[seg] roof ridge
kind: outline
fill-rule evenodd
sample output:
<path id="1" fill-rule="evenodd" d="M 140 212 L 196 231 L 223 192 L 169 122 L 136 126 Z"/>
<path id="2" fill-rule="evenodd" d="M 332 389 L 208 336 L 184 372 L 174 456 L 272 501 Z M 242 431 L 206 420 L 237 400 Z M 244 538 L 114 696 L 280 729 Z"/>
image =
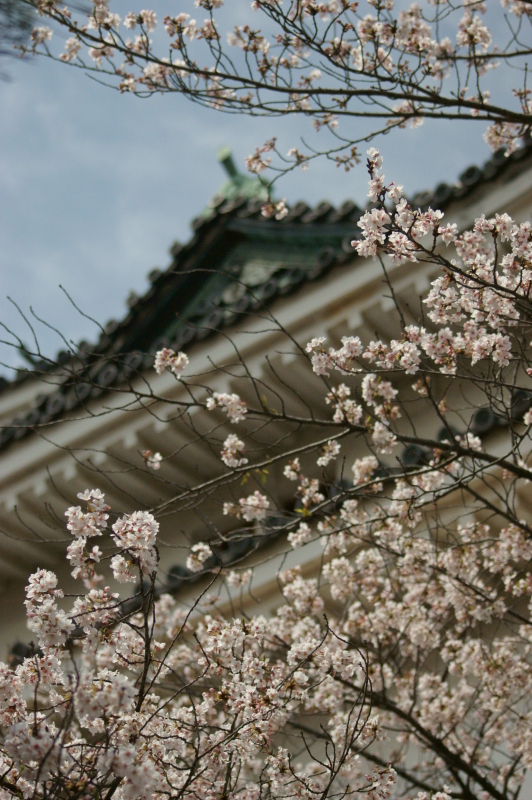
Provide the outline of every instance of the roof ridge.
<path id="1" fill-rule="evenodd" d="M 175 241 L 170 250 L 172 260 L 166 270 L 152 269 L 148 275 L 150 286 L 142 296 L 131 291 L 127 298 L 128 312 L 122 320 L 110 320 L 103 327 L 98 342 L 91 344 L 82 340 L 75 352 L 60 351 L 56 361 L 44 359 L 36 363 L 33 368 L 20 368 L 12 381 L 0 375 L 0 392 L 34 377 L 51 378 L 59 365 L 76 364 L 81 367 L 78 381 L 70 384 L 68 375 L 62 385 L 58 374 L 58 388 L 48 395 L 41 395 L 41 407 L 37 404 L 19 420 L 15 417 L 10 425 L 0 430 L 0 449 L 10 441 L 20 438 L 35 426 L 55 419 L 108 388 L 118 380 L 146 367 L 154 356 L 136 351 L 124 353 L 124 331 L 135 322 L 171 275 L 178 281 L 191 272 L 183 267 L 203 248 L 207 248 L 224 234 L 241 235 L 243 230 L 268 231 L 314 231 L 318 234 L 328 228 L 342 228 L 356 223 L 364 211 L 353 201 L 348 199 L 336 209 L 327 201 L 321 201 L 312 209 L 303 200 L 293 205 L 282 221 L 261 217 L 262 197 L 237 194 L 210 209 L 209 214 L 197 217 L 192 221 L 193 235 L 184 245 Z M 532 140 L 527 140 L 509 156 L 499 150 L 481 167 L 472 165 L 462 172 L 454 184 L 440 183 L 432 190 L 418 191 L 411 199 L 411 204 L 425 209 L 430 205 L 442 209 L 454 200 L 464 198 L 481 183 L 493 180 L 513 164 L 520 161 L 532 151 Z M 271 277 L 254 293 L 262 296 L 260 303 L 270 302 L 277 296 L 287 294 L 305 280 L 313 280 L 335 264 L 340 264 L 355 255 L 349 246 L 351 235 L 344 237 L 340 247 L 322 246 L 317 255 L 315 267 L 311 269 L 300 266 L 284 268 L 285 278 L 273 288 Z M 230 313 L 213 308 L 210 313 L 209 331 L 234 322 L 244 311 L 242 297 Z M 201 326 L 196 324 L 196 334 L 187 322 L 174 344 L 181 347 L 202 336 L 197 333 Z M 152 343 L 161 346 L 162 340 Z"/>

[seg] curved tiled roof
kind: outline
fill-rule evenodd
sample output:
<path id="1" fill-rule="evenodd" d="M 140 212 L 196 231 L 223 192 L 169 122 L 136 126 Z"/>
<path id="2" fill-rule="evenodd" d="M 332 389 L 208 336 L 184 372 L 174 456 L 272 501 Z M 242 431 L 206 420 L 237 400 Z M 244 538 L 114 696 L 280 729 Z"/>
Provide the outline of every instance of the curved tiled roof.
<path id="1" fill-rule="evenodd" d="M 32 408 L 0 429 L 0 450 L 29 434 L 35 426 L 54 421 L 153 364 L 153 352 L 166 345 L 178 349 L 211 335 L 219 329 L 235 322 L 243 315 L 295 290 L 303 284 L 318 279 L 333 267 L 354 259 L 350 241 L 358 232 L 356 223 L 364 211 L 349 200 L 336 209 L 325 201 L 312 208 L 303 202 L 296 203 L 282 221 L 261 217 L 262 198 L 218 195 L 205 212 L 192 221 L 193 236 L 185 245 L 175 244 L 171 249 L 172 261 L 166 270 L 149 272 L 150 288 L 141 298 L 132 292 L 127 301 L 128 311 L 124 319 L 107 322 L 96 344 L 80 343 L 77 353 L 59 352 L 56 363 L 70 366 L 64 379 L 57 373 L 57 365 L 37 361 L 32 368 L 19 370 L 13 382 L 0 377 L 0 392 L 31 378 L 53 379 L 58 385 L 53 393 L 37 395 Z M 528 141 L 508 158 L 499 151 L 481 168 L 472 166 L 463 172 L 456 184 L 440 183 L 434 190 L 417 193 L 411 200 L 414 206 L 444 208 L 457 199 L 464 198 L 479 186 L 498 177 L 504 172 L 517 172 L 521 160 L 532 155 L 532 142 Z M 256 276 L 246 284 L 242 271 L 247 263 L 255 263 Z"/>

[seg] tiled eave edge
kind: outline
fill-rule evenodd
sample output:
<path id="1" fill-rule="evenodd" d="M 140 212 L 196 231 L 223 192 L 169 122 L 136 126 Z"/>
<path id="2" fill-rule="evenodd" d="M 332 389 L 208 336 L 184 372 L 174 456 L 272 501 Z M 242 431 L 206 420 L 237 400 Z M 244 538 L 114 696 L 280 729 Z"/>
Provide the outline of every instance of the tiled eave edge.
<path id="1" fill-rule="evenodd" d="M 166 271 L 154 270 L 149 275 L 151 286 L 141 298 L 130 294 L 128 315 L 120 321 L 111 321 L 105 327 L 96 345 L 82 343 L 75 358 L 80 370 L 75 382 L 71 379 L 63 383 L 55 368 L 42 363 L 33 369 L 21 370 L 14 381 L 0 380 L 0 390 L 6 390 L 32 378 L 59 384 L 55 392 L 37 396 L 33 407 L 20 417 L 16 417 L 0 430 L 0 451 L 29 434 L 37 426 L 55 421 L 116 385 L 120 385 L 152 364 L 154 352 L 164 346 L 182 348 L 238 321 L 244 314 L 270 304 L 279 296 L 286 295 L 305 283 L 323 276 L 332 268 L 354 258 L 349 242 L 356 230 L 356 222 L 363 211 L 349 200 L 337 209 L 324 201 L 312 209 L 302 202 L 296 204 L 282 221 L 266 220 L 261 217 L 262 200 L 236 198 L 212 208 L 210 214 L 193 219 L 194 236 L 185 244 L 172 247 L 173 260 Z M 193 327 L 184 325 L 174 340 L 149 338 L 154 326 L 161 330 L 161 316 L 176 316 L 171 303 L 175 297 L 194 294 L 214 258 L 219 262 L 241 238 L 285 243 L 299 240 L 317 248 L 316 263 L 313 268 L 290 268 L 281 281 L 274 277 L 250 291 L 226 314 L 214 309 Z M 497 152 L 482 168 L 472 166 L 464 171 L 456 185 L 441 183 L 434 190 L 417 193 L 411 201 L 414 206 L 446 208 L 454 201 L 465 199 L 484 184 L 505 174 L 509 181 L 522 168 L 521 161 L 532 153 L 532 143 L 528 142 L 509 157 Z M 58 355 L 58 363 L 73 365 L 72 355 L 64 352 Z M 326 239 L 341 240 L 343 247 L 319 246 Z"/>

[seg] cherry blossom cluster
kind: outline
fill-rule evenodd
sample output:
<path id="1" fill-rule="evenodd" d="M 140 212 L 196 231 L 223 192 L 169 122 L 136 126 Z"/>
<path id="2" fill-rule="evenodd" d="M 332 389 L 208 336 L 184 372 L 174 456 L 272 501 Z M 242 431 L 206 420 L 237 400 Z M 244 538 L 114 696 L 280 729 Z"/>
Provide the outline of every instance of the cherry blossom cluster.
<path id="1" fill-rule="evenodd" d="M 241 570 L 240 571 L 232 570 L 228 572 L 225 578 L 226 582 L 231 586 L 241 588 L 249 584 L 252 578 L 252 570 Z"/>
<path id="2" fill-rule="evenodd" d="M 114 783 L 119 798 L 151 800 L 162 793 L 181 792 L 184 798 L 221 796 L 229 776 L 232 798 L 335 796 L 349 785 L 351 794 L 375 798 L 392 797 L 397 785 L 393 766 L 366 766 L 387 737 L 404 774 L 412 753 L 421 746 L 424 781 L 439 800 L 447 800 L 457 794 L 456 765 L 466 763 L 469 779 L 489 798 L 511 798 L 504 786 L 516 792 L 532 759 L 527 743 L 532 688 L 530 610 L 514 610 L 532 595 L 532 546 L 526 523 L 508 523 L 494 530 L 487 522 L 458 523 L 448 538 L 426 535 L 422 518 L 461 474 L 449 471 L 444 452 L 435 452 L 422 470 L 394 477 L 386 497 L 375 455 L 359 456 L 352 465 L 353 490 L 341 491 L 335 503 L 327 503 L 318 479 L 303 473 L 299 457 L 290 457 L 284 467 L 285 478 L 296 483 L 296 507 L 306 515 L 286 532 L 290 551 L 318 541 L 324 553 L 320 574 L 307 574 L 298 566 L 280 572 L 283 600 L 269 616 L 227 618 L 211 601 L 192 616 L 169 594 L 153 595 L 158 564 L 157 523 L 150 513 L 138 511 L 122 517 L 110 527 L 117 552 L 105 557 L 117 582 L 152 580 L 144 606 L 124 621 L 117 593 L 92 586 L 66 610 L 58 606 L 64 599 L 54 574 L 42 569 L 30 578 L 27 593 L 28 622 L 41 650 L 14 670 L 0 668 L 0 756 L 8 785 L 42 796 L 54 786 L 83 785 L 104 793 Z M 391 422 L 399 418 L 400 390 L 385 377 L 370 370 L 381 352 L 368 365 L 359 342 L 343 340 L 343 354 L 331 357 L 331 367 L 359 383 L 360 401 L 374 417 L 369 429 L 375 445 L 384 452 Z M 79 494 L 88 509 L 68 508 L 67 527 L 79 539 L 103 535 L 110 511 L 100 491 Z M 223 508 L 227 517 L 246 522 L 264 521 L 271 505 L 269 497 L 258 491 Z M 298 756 L 298 748 L 325 735 L 339 756 L 329 761 Z M 209 544 L 200 541 L 191 548 L 186 568 L 200 573 L 214 553 Z M 250 568 L 219 575 L 228 585 L 244 592 L 254 574 Z M 315 467 L 332 464 L 340 444 L 331 438 L 324 443 Z M 25 700 L 23 686 L 33 683 L 53 719 Z M 224 446 L 236 459 L 244 444 L 231 433 Z M 346 387 L 328 394 L 330 404 L 350 400 Z M 295 751 L 276 743 L 285 730 L 296 743 Z M 74 642 L 80 643 L 75 671 L 69 666 Z M 470 431 L 460 439 L 460 445 L 475 449 Z M 401 796 L 421 800 L 423 793 L 416 790 Z M 393 366 L 410 375 L 408 363 Z"/>
<path id="3" fill-rule="evenodd" d="M 62 590 L 57 588 L 57 577 L 50 571 L 42 569 L 31 576 L 26 592 L 26 599 L 25 603 L 27 611 L 28 627 L 36 635 L 38 644 L 45 654 L 53 655 L 59 646 L 64 644 L 75 626 L 64 611 L 59 608 L 57 601 L 64 596 Z"/>
<path id="4" fill-rule="evenodd" d="M 157 352 L 155 357 L 154 366 L 157 373 L 161 374 L 168 368 L 179 380 L 189 363 L 189 360 L 185 353 L 181 352 L 177 353 L 169 348 L 164 348 Z"/>
<path id="5" fill-rule="evenodd" d="M 355 743 L 373 741 L 379 736 L 379 725 L 374 719 L 367 725 L 353 713 L 357 695 L 342 697 L 342 682 L 366 681 L 364 661 L 358 650 L 350 650 L 345 641 L 304 615 L 323 608 L 316 581 L 304 580 L 297 570 L 282 574 L 286 604 L 273 617 L 225 618 L 221 613 L 202 613 L 191 619 L 171 595 L 154 596 L 152 584 L 147 605 L 127 618 L 121 618 L 117 593 L 95 588 L 75 599 L 70 610 L 57 607 L 63 596 L 54 573 L 41 569 L 30 577 L 27 590 L 28 623 L 40 649 L 13 669 L 0 664 L 0 760 L 2 764 L 2 793 L 59 797 L 74 784 L 86 793 L 112 791 L 125 800 L 150 800 L 162 793 L 181 792 L 184 798 L 221 796 L 229 774 L 232 797 L 297 796 L 310 800 L 316 792 L 341 791 L 347 780 L 363 797 L 385 797 L 396 783 L 393 768 L 385 765 L 366 778 Z M 344 751 L 334 763 L 309 762 L 274 741 L 290 722 L 310 713 L 330 715 L 329 732 L 337 748 L 344 742 Z M 113 537 L 120 551 L 128 550 L 139 578 L 158 565 L 145 562 L 154 546 L 157 525 L 147 512 L 135 512 L 113 524 Z M 202 542 L 192 548 L 189 568 L 200 569 L 212 552 Z M 243 588 L 251 579 L 251 570 L 239 570 L 224 577 L 231 586 Z M 98 491 L 84 493 L 84 499 L 106 509 L 103 496 Z M 296 635 L 294 625 L 299 618 L 302 632 Z M 261 500 L 256 492 L 253 499 L 258 509 Z"/>
<path id="6" fill-rule="evenodd" d="M 243 441 L 239 437 L 234 434 L 229 434 L 225 440 L 221 454 L 222 461 L 229 467 L 233 468 L 237 468 L 248 463 L 248 459 L 242 456 L 245 450 L 245 446 Z"/>
<path id="7" fill-rule="evenodd" d="M 78 494 L 78 498 L 87 503 L 87 511 L 83 512 L 80 506 L 68 508 L 65 514 L 68 520 L 67 528 L 76 539 L 67 547 L 67 559 L 73 568 L 72 574 L 74 578 L 83 580 L 87 588 L 91 588 L 103 580 L 102 576 L 95 572 L 95 565 L 101 560 L 102 552 L 96 544 L 90 550 L 86 547 L 88 538 L 95 536 L 101 536 L 107 525 L 109 507 L 105 502 L 104 496 L 99 489 L 82 492 Z"/>
<path id="8" fill-rule="evenodd" d="M 287 539 L 291 546 L 295 548 L 303 545 L 312 540 L 312 531 L 309 525 L 305 522 L 301 522 L 296 529 L 288 534 Z"/>
<path id="9" fill-rule="evenodd" d="M 324 348 L 325 337 L 317 337 L 307 344 L 315 374 L 329 376 L 332 370 L 345 375 L 364 371 L 363 359 L 385 370 L 392 368 L 413 375 L 422 368 L 424 355 L 444 374 L 454 374 L 459 356 L 469 357 L 472 365 L 488 358 L 501 367 L 509 366 L 512 356 L 512 341 L 507 329 L 516 326 L 520 321 L 519 298 L 527 296 L 532 275 L 522 261 L 530 255 L 531 231 L 529 223 L 516 224 L 506 213 L 492 218 L 478 217 L 472 230 L 459 235 L 455 224 L 445 224 L 442 212 L 413 210 L 403 198 L 397 200 L 395 186 L 386 187 L 381 173 L 382 159 L 373 147 L 369 152 L 370 192 L 379 205 L 366 213 L 359 222 L 363 232 L 363 240 L 352 242 L 360 256 L 388 255 L 394 264 L 431 257 L 440 241 L 445 247 L 454 244 L 457 258 L 448 261 L 449 266 L 434 282 L 426 300 L 430 319 L 440 327 L 435 333 L 422 326 L 410 325 L 404 327 L 401 338 L 388 342 L 374 341 L 363 347 L 358 337 L 343 337 L 341 349 Z M 343 383 L 326 400 L 335 406 L 336 419 L 348 418 L 341 406 L 352 390 Z M 510 246 L 510 251 L 497 260 L 495 244 L 497 240 Z M 385 206 L 388 197 L 396 203 L 395 215 Z"/>
<path id="10" fill-rule="evenodd" d="M 217 484 L 222 513 L 209 521 L 209 541 L 196 542 L 187 554 L 186 568 L 197 575 L 181 595 L 159 570 L 159 523 L 148 510 L 122 514 L 107 530 L 111 511 L 99 489 L 85 490 L 65 513 L 71 540 L 65 555 L 84 592 L 65 596 L 54 573 L 40 568 L 27 581 L 26 612 L 33 645 L 20 665 L 0 665 L 0 800 L 15 797 L 58 800 L 76 793 L 80 798 L 245 800 L 363 798 L 517 800 L 532 764 L 532 528 L 528 509 L 531 411 L 530 318 L 532 226 L 503 213 L 479 218 L 466 232 L 446 223 L 440 211 L 412 209 L 394 184 L 385 184 L 379 151 L 369 150 L 370 195 L 375 205 L 360 221 L 365 240 L 355 245 L 361 255 L 382 257 L 389 278 L 403 262 L 440 268 L 424 300 L 430 322 L 405 316 L 397 299 L 397 332 L 387 338 L 344 336 L 336 348 L 317 335 L 305 347 L 313 382 L 322 381 L 321 407 L 307 419 L 286 405 L 286 419 L 272 411 L 268 422 L 279 435 L 272 450 L 264 403 L 255 412 L 236 394 L 212 392 L 196 401 L 200 413 L 221 409 L 221 427 L 246 419 L 246 439 L 269 454 L 242 474 L 220 469 L 201 496 L 210 502 Z M 429 47 L 426 22 L 413 8 L 400 12 L 400 33 L 414 53 Z M 489 46 L 476 9 L 464 10 L 463 46 L 481 52 Z M 224 440 L 220 460 L 233 470 L 248 464 L 242 439 L 231 432 Z M 223 562 L 216 545 L 247 540 L 254 553 L 243 562 Z M 280 592 L 258 606 L 253 577 L 262 569 Z M 331 4 L 302 3 L 301 15 L 320 18 L 336 13 Z M 135 584 L 134 595 L 125 598 L 105 584 L 104 575 L 118 584 Z M 164 349 L 157 356 L 161 373 L 183 355 Z M 240 497 L 242 485 L 258 474 L 267 487 Z M 361 27 L 367 44 L 376 40 L 375 21 L 368 18 Z M 278 513 L 284 520 L 272 536 L 261 536 Z M 145 28 L 156 22 L 143 10 L 134 23 Z M 144 462 L 158 468 L 161 455 L 143 451 Z M 374 0 L 375 11 L 391 10 L 391 0 Z M 219 434 L 207 439 L 211 454 L 219 449 Z M 490 419 L 488 429 L 479 427 L 478 410 Z M 219 6 L 214 0 L 197 0 L 210 12 Z M 193 509 L 204 513 L 194 488 Z M 88 543 L 98 536 L 101 548 Z"/>
<path id="11" fill-rule="evenodd" d="M 329 463 L 337 458 L 340 452 L 341 448 L 340 443 L 334 440 L 329 440 L 321 449 L 321 454 L 317 460 L 317 465 L 321 467 L 326 467 Z"/>
<path id="12" fill-rule="evenodd" d="M 269 202 L 264 205 L 261 210 L 262 215 L 267 218 L 274 216 L 276 220 L 281 220 L 288 215 L 289 211 L 284 199 L 283 199 L 275 203 Z"/>
<path id="13" fill-rule="evenodd" d="M 271 616 L 239 623 L 208 613 L 195 631 L 203 648 L 195 668 L 230 670 L 244 685 L 215 684 L 210 691 L 216 700 L 230 698 L 231 709 L 254 721 L 253 742 L 263 749 L 270 735 L 282 729 L 296 708 L 319 716 L 331 744 L 338 748 L 353 736 L 368 747 L 368 759 L 379 757 L 378 743 L 386 740 L 410 786 L 397 796 L 413 799 L 459 796 L 463 771 L 478 797 L 514 799 L 532 762 L 526 733 L 532 711 L 532 641 L 530 630 L 532 575 L 531 528 L 514 499 L 532 475 L 527 466 L 527 429 L 532 419 L 532 392 L 516 417 L 509 389 L 530 377 L 526 320 L 532 256 L 531 227 L 504 214 L 478 218 L 468 232 L 446 223 L 442 212 L 412 208 L 402 196 L 401 187 L 384 183 L 381 155 L 374 148 L 368 152 L 371 194 L 375 205 L 360 225 L 375 255 L 389 257 L 391 271 L 405 259 L 416 265 L 422 258 L 441 268 L 424 300 L 430 324 L 401 323 L 394 339 L 344 336 L 337 347 L 326 347 L 326 336 L 313 337 L 306 349 L 312 371 L 323 380 L 324 409 L 331 409 L 318 438 L 285 456 L 283 476 L 295 485 L 282 510 L 287 559 L 300 557 L 303 568 L 291 566 L 278 574 L 284 599 Z M 297 765 L 282 747 L 259 762 L 268 790 L 283 798 L 291 792 L 307 797 L 301 786 L 312 777 L 312 791 L 324 791 L 324 766 Z M 489 397 L 504 425 L 512 424 L 512 448 L 496 457 L 464 416 L 463 385 L 486 397 L 486 374 L 489 378 Z M 268 684 L 265 717 L 253 717 L 261 701 L 243 678 L 242 644 L 248 635 L 263 645 L 266 637 L 287 651 L 265 665 L 251 646 L 249 666 L 264 681 L 266 673 L 288 689 L 281 708 Z M 276 483 L 268 478 L 268 495 L 259 491 L 223 505 L 225 523 L 242 537 L 275 511 Z M 394 773 L 369 772 L 361 750 L 337 777 L 348 783 L 368 774 L 370 798 L 395 792 Z M 245 596 L 256 569 L 248 563 L 237 570 L 205 570 Z M 228 422 L 244 418 L 239 395 L 212 394 L 206 408 L 226 410 Z M 193 545 L 186 563 L 191 572 L 203 573 L 214 552 L 208 542 Z M 444 430 L 436 438 L 416 436 L 416 410 L 426 408 Z M 229 433 L 220 458 L 233 469 L 243 464 L 244 441 Z M 366 717 L 351 712 L 366 690 L 371 711 Z M 484 479 L 494 495 L 484 500 L 478 478 Z M 358 444 L 357 456 L 350 462 L 349 434 Z M 411 464 L 398 448 L 414 446 Z M 250 797 L 264 784 L 254 775 Z M 418 792 L 420 774 L 430 790 Z M 305 736 L 318 730 L 305 720 Z"/>
<path id="14" fill-rule="evenodd" d="M 151 450 L 143 450 L 142 455 L 143 459 L 148 467 L 155 471 L 159 471 L 162 460 L 162 455 L 158 452 L 153 453 Z"/>
<path id="15" fill-rule="evenodd" d="M 350 397 L 352 389 L 343 383 L 337 387 L 328 392 L 325 398 L 326 403 L 331 405 L 335 408 L 333 419 L 336 423 L 345 420 L 352 425 L 358 425 L 362 417 L 363 413 L 362 406 L 358 404 Z M 313 360 L 316 355 L 322 355 L 313 351 Z"/>
<path id="16" fill-rule="evenodd" d="M 270 502 L 266 496 L 257 490 L 252 494 L 245 498 L 240 498 L 237 504 L 230 502 L 224 503 L 223 510 L 224 515 L 236 516 L 241 518 L 248 522 L 265 520 L 268 510 L 270 506 Z"/>
<path id="17" fill-rule="evenodd" d="M 400 422 L 412 413 L 402 395 L 411 375 L 422 374 L 414 387 L 422 402 L 430 402 L 442 421 L 448 415 L 452 397 L 433 396 L 433 375 L 452 384 L 454 374 L 464 374 L 479 389 L 486 373 L 472 370 L 482 363 L 491 371 L 491 389 L 508 403 L 509 366 L 523 358 L 522 341 L 511 333 L 520 326 L 529 293 L 530 225 L 516 223 L 506 214 L 477 219 L 471 231 L 460 232 L 444 222 L 442 213 L 414 211 L 401 197 L 391 197 L 380 175 L 380 155 L 374 150 L 369 153 L 371 180 L 376 202 L 395 201 L 397 213 L 381 209 L 389 217 L 374 246 L 395 265 L 398 239 L 390 239 L 400 228 L 411 262 L 422 256 L 444 266 L 425 300 L 433 326 L 403 325 L 399 338 L 362 343 L 358 337 L 343 337 L 340 349 L 325 348 L 325 337 L 315 338 L 306 346 L 314 373 L 325 378 L 340 372 L 345 382 L 334 388 L 326 384 L 325 396 L 339 426 L 351 423 L 373 452 L 356 458 L 352 466 L 353 483 L 328 502 L 318 479 L 303 472 L 300 457 L 287 457 L 283 476 L 296 483 L 294 514 L 304 514 L 304 520 L 288 526 L 287 541 L 292 549 L 303 547 L 319 537 L 325 560 L 317 578 L 292 567 L 279 575 L 288 606 L 277 610 L 277 622 L 268 627 L 291 647 L 287 657 L 307 660 L 293 675 L 294 690 L 306 690 L 315 672 L 325 665 L 344 680 L 344 691 L 360 665 L 354 664 L 352 645 L 367 648 L 367 666 L 378 711 L 378 722 L 368 722 L 363 735 L 378 742 L 386 730 L 404 766 L 421 746 L 423 771 L 435 797 L 448 798 L 460 793 L 453 770 L 464 768 L 483 798 L 515 797 L 532 762 L 529 748 L 524 744 L 532 707 L 522 699 L 532 686 L 530 616 L 532 609 L 532 552 L 530 526 L 510 500 L 492 524 L 475 518 L 485 510 L 473 482 L 485 466 L 491 470 L 490 479 L 512 487 L 531 476 L 519 449 L 526 446 L 524 429 L 532 420 L 530 405 L 515 421 L 514 454 L 504 458 L 504 472 L 493 458 L 483 462 L 484 442 L 473 430 L 455 432 L 452 424 L 437 441 L 425 442 L 418 462 L 410 469 L 391 457 L 384 467 L 375 455 L 391 456 L 402 437 Z M 331 735 L 342 716 L 335 711 L 341 692 L 327 676 L 308 708 L 330 715 Z M 323 626 L 316 622 L 322 613 L 338 636 L 335 653 L 322 646 Z M 333 463 L 339 442 L 329 439 L 316 466 Z M 457 258 L 442 261 L 435 245 L 454 246 Z M 478 504 L 462 505 L 466 485 Z M 424 791 L 404 797 L 429 797 Z M 432 745 L 445 741 L 445 751 Z M 532 373 L 527 367 L 519 380 Z"/>
<path id="18" fill-rule="evenodd" d="M 85 491 L 78 494 L 78 498 L 87 503 L 87 511 L 83 512 L 80 506 L 71 507 L 64 513 L 68 520 L 67 525 L 67 529 L 75 536 L 102 536 L 102 531 L 107 525 L 109 507 L 105 502 L 105 498 L 103 494 L 99 489 Z"/>
<path id="19" fill-rule="evenodd" d="M 224 393 L 214 392 L 211 397 L 207 398 L 206 404 L 206 408 L 211 411 L 217 408 L 223 409 L 232 423 L 237 423 L 243 420 L 247 412 L 247 407 L 245 402 L 235 393 L 230 394 Z"/>
<path id="20" fill-rule="evenodd" d="M 205 543 L 199 543 L 192 546 L 191 550 L 186 563 L 187 568 L 193 572 L 197 572 L 202 570 L 206 561 L 212 557 L 213 553 L 209 545 Z"/>
<path id="21" fill-rule="evenodd" d="M 302 473 L 299 458 L 295 458 L 287 463 L 284 469 L 284 476 L 290 480 L 299 482 L 295 495 L 305 512 L 310 508 L 318 505 L 323 502 L 325 498 L 324 494 L 320 490 L 320 481 L 316 478 L 310 478 Z M 339 454 L 340 447 L 338 442 L 331 441 L 326 443 L 322 450 L 322 454 L 317 461 L 318 466 L 324 467 Z"/>
<path id="22" fill-rule="evenodd" d="M 365 0 L 361 2 L 294 0 L 285 3 L 256 0 L 236 18 L 217 0 L 193 3 L 207 13 L 202 23 L 184 10 L 169 9 L 163 20 L 162 40 L 149 38 L 158 27 L 157 13 L 153 9 L 129 10 L 123 18 L 111 8 L 111 0 L 95 0 L 79 21 L 55 0 L 30 0 L 40 14 L 64 29 L 69 36 L 57 57 L 51 48 L 52 29 L 42 24 L 33 28 L 27 49 L 102 73 L 120 91 L 150 95 L 156 92 L 178 92 L 218 110 L 261 115 L 300 114 L 309 117 L 314 129 L 328 131 L 337 141 L 321 150 L 290 148 L 288 157 L 277 152 L 273 138 L 247 158 L 248 169 L 257 175 L 273 165 L 273 155 L 280 156 L 274 168 L 284 172 L 307 165 L 321 154 L 348 170 L 360 161 L 357 145 L 378 135 L 387 127 L 417 127 L 427 118 L 454 116 L 464 119 L 479 118 L 486 122 L 485 140 L 494 151 L 504 147 L 509 155 L 530 129 L 531 102 L 526 77 L 527 50 L 519 37 L 532 16 L 529 3 L 524 0 L 502 0 L 487 12 L 487 3 L 464 1 L 453 4 L 426 0 L 397 7 L 393 0 Z M 507 69 L 513 92 L 506 103 L 491 102 L 494 70 Z M 346 115 L 361 118 L 364 129 L 354 137 L 338 132 Z M 396 244 L 397 259 L 410 256 L 412 250 L 398 234 Z M 377 234 L 384 217 L 376 214 L 365 221 Z M 265 208 L 280 219 L 286 208 L 270 201 Z M 379 192 L 380 178 L 375 174 L 369 193 Z M 400 197 L 402 187 L 387 187 L 396 199 Z M 380 118 L 374 128 L 371 120 Z"/>
<path id="23" fill-rule="evenodd" d="M 253 173 L 258 174 L 266 170 L 271 163 L 271 158 L 263 154 L 274 151 L 276 139 L 268 141 L 260 147 L 257 147 L 255 153 L 246 158 L 246 165 L 248 170 Z"/>
<path id="24" fill-rule="evenodd" d="M 126 515 L 113 524 L 112 528 L 114 541 L 121 552 L 112 558 L 111 565 L 115 579 L 120 582 L 135 582 L 134 566 L 138 566 L 143 574 L 148 577 L 156 572 L 158 560 L 156 541 L 159 526 L 151 513 L 137 510 L 130 515 Z"/>

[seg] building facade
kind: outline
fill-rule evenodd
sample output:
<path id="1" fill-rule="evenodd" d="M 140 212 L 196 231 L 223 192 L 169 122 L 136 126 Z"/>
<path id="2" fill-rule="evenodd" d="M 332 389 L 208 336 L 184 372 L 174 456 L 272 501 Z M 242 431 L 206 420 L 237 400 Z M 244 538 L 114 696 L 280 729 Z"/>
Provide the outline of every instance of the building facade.
<path id="1" fill-rule="evenodd" d="M 196 584 L 183 566 L 191 543 L 208 537 L 210 524 L 225 530 L 219 495 L 200 489 L 193 503 L 194 487 L 206 487 L 220 472 L 219 448 L 214 447 L 223 416 L 190 407 L 188 389 L 169 372 L 157 375 L 153 368 L 154 354 L 165 346 L 188 353 L 195 392 L 238 392 L 246 399 L 243 379 L 250 374 L 260 402 L 272 403 L 272 392 L 296 408 L 318 408 L 324 401 L 319 382 L 296 347 L 321 334 L 335 345 L 343 334 L 357 335 L 366 342 L 375 337 L 392 338 L 397 332 L 393 308 L 379 262 L 358 258 L 350 243 L 360 232 L 356 225 L 363 211 L 350 201 L 337 209 L 325 201 L 314 208 L 298 202 L 281 221 L 261 216 L 264 194 L 260 184 L 240 177 L 225 154 L 230 180 L 205 211 L 192 222 L 193 236 L 187 244 L 174 246 L 168 270 L 150 272 L 150 289 L 143 297 L 129 296 L 127 316 L 107 324 L 96 344 L 81 343 L 77 353 L 60 353 L 56 364 L 37 363 L 3 386 L 0 398 L 0 658 L 6 658 L 13 646 L 28 640 L 23 609 L 24 589 L 28 575 L 39 566 L 56 571 L 63 586 L 69 586 L 69 569 L 63 557 L 68 539 L 64 524 L 64 508 L 77 504 L 76 493 L 98 486 L 116 513 L 152 508 L 161 524 L 160 591 L 180 592 L 186 601 Z M 508 158 L 497 155 L 481 168 L 470 167 L 455 184 L 443 184 L 412 199 L 415 206 L 439 208 L 463 231 L 482 213 L 508 212 L 519 222 L 530 219 L 532 210 L 532 148 L 528 144 Z M 395 294 L 405 312 L 414 321 L 434 273 L 434 267 L 410 263 L 390 268 Z M 253 552 L 246 557 L 256 559 L 255 600 L 275 604 L 275 577 L 278 561 Z M 491 435 L 493 448 L 504 431 L 475 411 L 478 435 Z M 261 433 L 261 444 L 274 454 L 279 446 L 278 431 L 271 425 Z M 277 490 L 276 507 L 290 511 L 294 501 L 285 490 Z M 161 469 L 153 472 L 143 454 L 161 452 Z M 221 552 L 222 562 L 247 556 L 243 547 Z M 288 557 L 288 564 L 302 558 L 310 565 L 317 554 L 311 549 Z M 127 592 L 123 598 L 133 609 L 135 601 Z M 415 451 L 403 455 L 416 460 Z M 275 468 L 268 480 L 275 483 Z M 296 428 L 290 434 L 298 442 Z"/>

